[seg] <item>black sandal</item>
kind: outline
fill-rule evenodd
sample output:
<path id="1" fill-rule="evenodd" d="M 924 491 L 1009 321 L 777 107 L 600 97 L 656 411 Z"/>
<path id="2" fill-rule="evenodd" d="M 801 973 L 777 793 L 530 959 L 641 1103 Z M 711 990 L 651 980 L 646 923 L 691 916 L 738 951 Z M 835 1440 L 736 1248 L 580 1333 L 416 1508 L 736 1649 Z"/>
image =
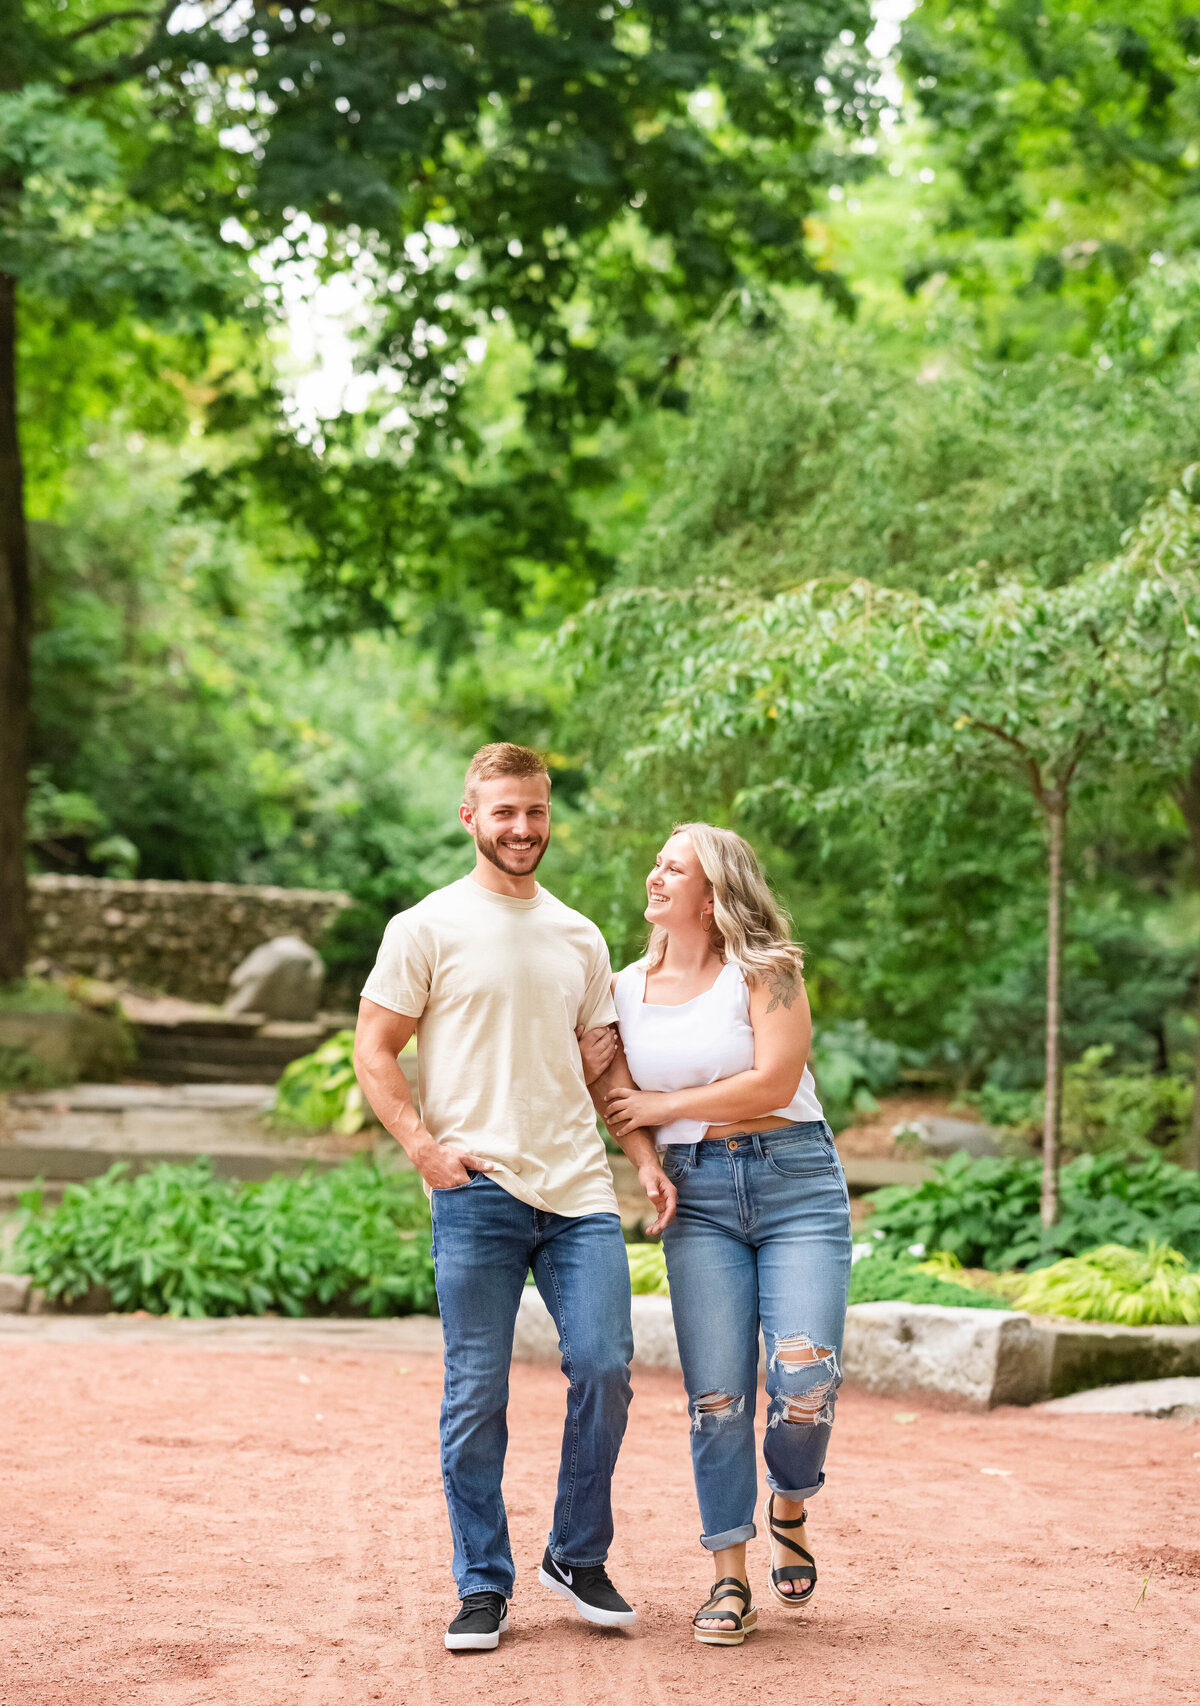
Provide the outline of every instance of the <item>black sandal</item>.
<path id="1" fill-rule="evenodd" d="M 704 1644 L 731 1645 L 742 1644 L 747 1633 L 757 1627 L 757 1614 L 748 1585 L 731 1576 L 717 1580 L 708 1599 L 693 1618 L 694 1638 Z M 742 1614 L 725 1608 L 714 1610 L 716 1601 L 735 1595 L 742 1600 Z M 726 1619 L 732 1623 L 733 1627 L 700 1628 L 698 1621 L 704 1617 Z"/>
<path id="2" fill-rule="evenodd" d="M 779 1604 L 794 1609 L 805 1606 L 814 1596 L 817 1580 L 817 1569 L 812 1554 L 779 1530 L 804 1527 L 806 1513 L 798 1519 L 775 1519 L 773 1512 L 773 1493 L 764 1508 L 764 1516 L 772 1544 L 772 1563 L 774 1556 L 774 1543 L 786 1547 L 805 1561 L 802 1565 L 787 1565 L 777 1569 L 772 1567 L 769 1576 L 769 1591 Z M 785 1594 L 781 1592 L 778 1584 L 787 1581 L 797 1581 L 808 1577 L 809 1585 L 804 1591 Z"/>

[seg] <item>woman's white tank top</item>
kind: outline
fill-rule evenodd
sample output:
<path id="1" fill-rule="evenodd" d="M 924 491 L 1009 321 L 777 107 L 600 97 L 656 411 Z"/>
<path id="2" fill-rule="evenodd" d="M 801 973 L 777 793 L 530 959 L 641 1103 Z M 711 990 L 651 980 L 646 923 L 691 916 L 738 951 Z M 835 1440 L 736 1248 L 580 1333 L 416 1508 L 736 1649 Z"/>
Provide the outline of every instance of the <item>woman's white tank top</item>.
<path id="1" fill-rule="evenodd" d="M 750 1018 L 748 985 L 739 965 L 727 961 L 712 988 L 689 1001 L 672 1007 L 645 1003 L 647 968 L 644 958 L 624 968 L 616 977 L 614 993 L 622 1042 L 634 1082 L 643 1091 L 670 1091 L 698 1087 L 754 1068 L 754 1036 Z M 786 1107 L 767 1111 L 796 1123 L 824 1119 L 812 1074 L 806 1064 L 795 1095 Z M 657 1129 L 657 1145 L 689 1144 L 701 1139 L 711 1122 L 681 1118 Z"/>

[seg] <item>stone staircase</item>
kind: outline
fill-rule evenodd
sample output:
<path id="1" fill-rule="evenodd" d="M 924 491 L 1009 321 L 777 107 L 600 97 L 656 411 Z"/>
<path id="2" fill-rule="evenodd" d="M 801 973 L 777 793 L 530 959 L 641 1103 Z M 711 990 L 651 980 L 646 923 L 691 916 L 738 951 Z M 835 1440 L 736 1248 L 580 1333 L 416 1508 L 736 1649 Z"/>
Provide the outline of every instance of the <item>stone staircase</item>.
<path id="1" fill-rule="evenodd" d="M 119 1160 L 138 1173 L 164 1161 L 182 1163 L 203 1155 L 210 1157 L 216 1174 L 246 1180 L 262 1180 L 278 1173 L 296 1176 L 307 1168 L 324 1169 L 377 1146 L 382 1156 L 405 1160 L 389 1138 L 384 1145 L 377 1127 L 349 1136 L 326 1134 L 312 1136 L 275 1133 L 259 1117 L 274 1088 L 270 1084 L 221 1084 L 204 1085 L 86 1084 L 71 1088 L 8 1096 L 0 1118 L 0 1202 L 10 1201 L 34 1179 L 54 1185 L 97 1177 Z"/>
<path id="2" fill-rule="evenodd" d="M 354 1027 L 353 1015 L 321 1014 L 313 1022 L 265 1021 L 262 1015 L 238 1014 L 172 999 L 146 1000 L 126 998 L 122 1005 L 135 1035 L 136 1061 L 132 1072 L 141 1080 L 159 1084 L 273 1084 L 291 1061 L 311 1052 L 339 1030 Z"/>

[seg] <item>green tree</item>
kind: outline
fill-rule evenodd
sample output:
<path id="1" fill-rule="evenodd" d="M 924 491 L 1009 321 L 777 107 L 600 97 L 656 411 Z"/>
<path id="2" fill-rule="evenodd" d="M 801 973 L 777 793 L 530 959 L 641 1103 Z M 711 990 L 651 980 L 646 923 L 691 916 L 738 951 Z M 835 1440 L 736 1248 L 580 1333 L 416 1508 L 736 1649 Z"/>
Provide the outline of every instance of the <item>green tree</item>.
<path id="1" fill-rule="evenodd" d="M 935 272 L 955 276 L 967 297 L 1008 296 L 1008 354 L 1016 353 L 1022 337 L 1020 313 L 1059 302 L 1068 305 L 1058 330 L 1083 354 L 1109 303 L 1158 249 L 1174 254 L 1194 247 L 1200 226 L 1194 146 L 1200 109 L 1200 20 L 1190 0 L 1038 0 L 1037 4 L 992 5 L 988 0 L 920 0 L 901 28 L 900 64 L 913 102 L 930 126 L 931 158 L 948 171 L 940 218 L 910 265 L 910 288 Z"/>
<path id="2" fill-rule="evenodd" d="M 624 691 L 625 718 L 640 718 L 658 762 L 705 765 L 711 777 L 740 769 L 739 804 L 750 807 L 765 800 L 801 821 L 849 807 L 867 816 L 891 800 L 912 808 L 991 776 L 1027 791 L 1044 822 L 1046 896 L 1044 1220 L 1056 1218 L 1061 1086 L 1061 1006 L 1066 838 L 1072 799 L 1083 781 L 1117 750 L 1133 699 L 1116 646 L 1128 617 L 1111 571 L 1048 588 L 1010 580 L 994 587 L 962 584 L 946 603 L 861 582 L 846 588 L 815 583 L 759 604 L 731 594 L 627 592 L 594 617 L 600 632 L 582 643 L 592 661 L 631 646 L 630 623 L 658 628 L 654 646 L 635 645 L 633 655 L 660 659 L 638 698 Z"/>
<path id="3" fill-rule="evenodd" d="M 221 226 L 280 260 L 311 243 L 297 234 L 298 214 L 320 221 L 324 271 L 353 263 L 376 305 L 376 350 L 403 382 L 392 454 L 379 462 L 351 424 L 334 425 L 307 450 L 289 429 L 271 431 L 250 472 L 311 535 L 310 580 L 331 621 L 393 620 L 397 583 L 434 588 L 442 609 L 484 586 L 499 608 L 518 608 L 524 583 L 547 569 L 594 575 L 598 555 L 563 492 L 585 480 L 592 451 L 584 436 L 640 398 L 666 399 L 691 326 L 731 290 L 788 279 L 846 291 L 809 256 L 804 225 L 815 187 L 834 170 L 833 133 L 861 136 L 881 103 L 870 87 L 864 43 L 871 24 L 867 0 L 638 1 L 626 7 L 461 0 L 402 6 L 391 0 L 346 0 L 335 13 L 270 5 L 100 9 L 84 0 L 5 0 L 0 16 L 6 51 L 0 87 L 0 923 L 0 980 L 20 975 L 24 954 L 23 858 L 31 609 L 17 398 L 19 307 L 52 300 L 78 319 L 112 322 L 119 315 L 202 330 L 216 317 L 245 314 L 250 280 Z M 503 316 L 530 362 L 519 406 L 524 435 L 473 485 L 470 472 L 487 457 L 467 408 L 470 341 Z M 218 418 L 227 424 L 279 403 L 271 388 L 237 373 L 220 390 Z"/>
<path id="4" fill-rule="evenodd" d="M 88 21 L 53 12 L 51 29 L 12 4 L 0 16 L 7 47 L 0 100 L 0 982 L 23 974 L 25 956 L 24 851 L 33 608 L 18 405 L 17 354 L 22 306 L 53 304 L 60 314 L 104 326 L 128 314 L 169 327 L 200 350 L 206 326 L 216 316 L 244 310 L 248 281 L 244 268 L 200 221 L 156 204 L 161 198 L 133 187 L 154 153 L 154 126 L 138 130 L 139 104 L 118 93 L 98 113 L 96 103 L 109 82 L 124 83 L 136 68 L 109 76 L 122 61 L 89 69 L 88 48 L 96 29 L 129 30 L 127 11 Z"/>
<path id="5" fill-rule="evenodd" d="M 1105 574 L 1109 595 L 1126 618 L 1120 634 L 1121 670 L 1130 695 L 1130 715 L 1124 741 L 1125 758 L 1152 787 L 1167 790 L 1181 814 L 1190 839 L 1193 885 L 1200 891 L 1200 463 L 1185 469 L 1180 488 L 1147 512 L 1121 555 Z M 1196 1056 L 1189 1159 L 1200 1170 L 1200 964 L 1196 972 Z"/>

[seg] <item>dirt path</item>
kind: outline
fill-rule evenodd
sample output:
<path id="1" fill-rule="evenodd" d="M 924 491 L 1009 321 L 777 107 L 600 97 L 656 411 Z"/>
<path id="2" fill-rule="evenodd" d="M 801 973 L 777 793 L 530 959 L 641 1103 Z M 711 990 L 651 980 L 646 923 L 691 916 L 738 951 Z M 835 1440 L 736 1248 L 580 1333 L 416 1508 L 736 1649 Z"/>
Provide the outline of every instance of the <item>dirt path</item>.
<path id="1" fill-rule="evenodd" d="M 641 1375 L 619 1477 L 614 1576 L 642 1610 L 635 1632 L 592 1632 L 535 1583 L 553 1492 L 563 1381 L 553 1369 L 514 1370 L 508 1505 L 520 1577 L 511 1633 L 497 1654 L 447 1656 L 440 1639 L 453 1600 L 435 1440 L 441 1365 L 431 1355 L 306 1349 L 295 1355 L 155 1345 L 15 1343 L 0 1344 L 0 1702 L 8 1706 L 389 1706 L 673 1706 L 734 1698 L 767 1706 L 986 1706 L 1002 1702 L 1188 1702 L 1200 1698 L 1200 1427 L 1122 1418 L 1052 1418 L 1011 1410 L 970 1418 L 845 1393 L 814 1531 L 822 1573 L 820 1597 L 804 1621 L 766 1605 L 758 1633 L 740 1650 L 700 1649 L 686 1624 L 710 1579 L 697 1543 L 681 1392 L 676 1377 Z M 762 1593 L 761 1540 L 752 1578 Z"/>

